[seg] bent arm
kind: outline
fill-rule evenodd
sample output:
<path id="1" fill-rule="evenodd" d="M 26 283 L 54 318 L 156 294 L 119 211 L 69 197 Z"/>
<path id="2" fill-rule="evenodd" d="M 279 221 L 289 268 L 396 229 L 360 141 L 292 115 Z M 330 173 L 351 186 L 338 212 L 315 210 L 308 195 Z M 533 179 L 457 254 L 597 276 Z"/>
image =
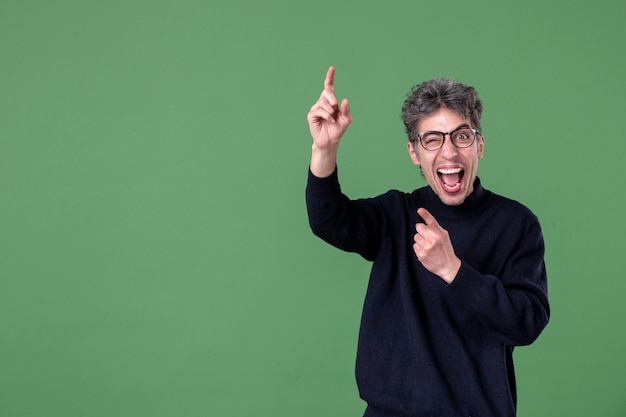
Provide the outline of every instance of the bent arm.
<path id="1" fill-rule="evenodd" d="M 328 177 L 319 178 L 310 170 L 306 190 L 306 204 L 310 227 L 314 234 L 330 244 L 345 251 L 358 253 L 368 260 L 373 260 L 377 252 L 380 239 L 381 212 L 373 199 L 351 200 L 341 191 L 336 168 Z"/>
<path id="2" fill-rule="evenodd" d="M 547 291 L 547 277 L 544 259 L 544 244 L 538 223 L 534 223 L 515 253 L 507 262 L 501 277 L 482 274 L 466 263 L 462 264 L 457 276 L 449 287 L 458 301 L 469 308 L 473 315 L 499 339 L 511 346 L 529 345 L 536 339 L 548 323 L 550 312 Z"/>

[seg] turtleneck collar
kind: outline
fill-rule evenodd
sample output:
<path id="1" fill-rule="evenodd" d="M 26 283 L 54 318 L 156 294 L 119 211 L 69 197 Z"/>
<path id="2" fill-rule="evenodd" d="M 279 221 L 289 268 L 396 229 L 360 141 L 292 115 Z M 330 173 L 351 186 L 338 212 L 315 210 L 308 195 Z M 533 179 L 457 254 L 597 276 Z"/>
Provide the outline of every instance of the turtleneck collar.
<path id="1" fill-rule="evenodd" d="M 463 203 L 457 206 L 452 206 L 444 204 L 430 186 L 424 187 L 419 189 L 414 192 L 418 198 L 420 203 L 437 218 L 444 218 L 452 220 L 457 219 L 467 218 L 479 213 L 484 210 L 492 194 L 482 187 L 480 179 L 477 176 L 473 185 L 474 191 L 467 197 Z"/>

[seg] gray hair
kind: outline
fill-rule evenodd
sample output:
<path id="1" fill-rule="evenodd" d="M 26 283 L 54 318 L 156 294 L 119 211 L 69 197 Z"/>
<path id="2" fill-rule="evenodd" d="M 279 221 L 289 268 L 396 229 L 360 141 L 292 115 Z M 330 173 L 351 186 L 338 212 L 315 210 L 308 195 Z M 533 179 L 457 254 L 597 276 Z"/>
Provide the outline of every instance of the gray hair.
<path id="1" fill-rule="evenodd" d="M 418 135 L 418 125 L 421 120 L 433 114 L 441 108 L 446 108 L 455 112 L 465 118 L 470 120 L 472 127 L 481 130 L 481 119 L 483 107 L 477 92 L 473 87 L 465 85 L 448 78 L 435 78 L 412 87 L 403 105 L 401 114 L 409 141 L 413 141 Z"/>

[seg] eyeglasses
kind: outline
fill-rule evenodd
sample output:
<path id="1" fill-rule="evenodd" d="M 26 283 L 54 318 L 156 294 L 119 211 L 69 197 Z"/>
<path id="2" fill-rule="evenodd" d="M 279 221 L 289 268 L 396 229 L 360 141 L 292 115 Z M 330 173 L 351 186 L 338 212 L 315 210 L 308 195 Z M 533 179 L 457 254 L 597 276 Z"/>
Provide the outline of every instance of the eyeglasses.
<path id="1" fill-rule="evenodd" d="M 462 126 L 450 132 L 428 131 L 417 135 L 416 139 L 414 141 L 419 140 L 419 141 L 423 148 L 429 151 L 435 151 L 441 149 L 445 140 L 445 135 L 449 136 L 454 146 L 458 148 L 466 148 L 471 146 L 480 132 L 479 130 Z"/>

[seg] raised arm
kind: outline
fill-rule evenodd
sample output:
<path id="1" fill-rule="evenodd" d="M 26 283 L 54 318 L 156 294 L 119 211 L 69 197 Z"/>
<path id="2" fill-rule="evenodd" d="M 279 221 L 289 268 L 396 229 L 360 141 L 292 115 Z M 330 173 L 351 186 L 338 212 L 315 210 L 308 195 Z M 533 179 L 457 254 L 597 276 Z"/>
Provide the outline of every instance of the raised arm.
<path id="1" fill-rule="evenodd" d="M 327 72 L 324 84 L 324 89 L 316 103 L 311 108 L 307 116 L 311 134 L 313 140 L 310 169 L 314 176 L 321 178 L 327 177 L 335 170 L 338 145 L 343 135 L 352 121 L 347 99 L 343 99 L 340 104 L 336 98 L 334 88 L 335 68 L 331 66 Z"/>

